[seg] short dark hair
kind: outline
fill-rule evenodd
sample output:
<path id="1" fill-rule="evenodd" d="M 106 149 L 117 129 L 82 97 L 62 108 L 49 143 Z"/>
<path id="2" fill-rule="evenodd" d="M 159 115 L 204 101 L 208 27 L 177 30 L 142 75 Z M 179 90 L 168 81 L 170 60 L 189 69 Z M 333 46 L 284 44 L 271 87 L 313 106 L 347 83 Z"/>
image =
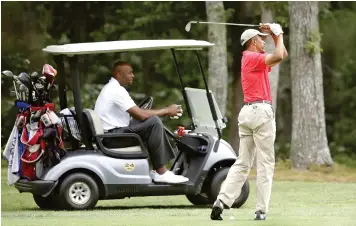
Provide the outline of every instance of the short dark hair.
<path id="1" fill-rule="evenodd" d="M 125 61 L 119 61 L 121 60 L 117 61 L 113 64 L 112 69 L 112 71 L 113 77 L 116 73 L 117 67 L 126 65 L 131 66 L 131 64 Z"/>
<path id="2" fill-rule="evenodd" d="M 245 43 L 243 46 L 243 51 L 247 50 L 247 49 L 252 41 L 252 38 L 250 39 L 246 42 Z"/>
<path id="3" fill-rule="evenodd" d="M 117 61 L 113 64 L 112 70 L 115 71 L 116 67 L 120 66 L 127 65 L 131 66 L 131 64 L 129 64 L 129 63 L 125 61 L 119 61 L 121 60 Z"/>

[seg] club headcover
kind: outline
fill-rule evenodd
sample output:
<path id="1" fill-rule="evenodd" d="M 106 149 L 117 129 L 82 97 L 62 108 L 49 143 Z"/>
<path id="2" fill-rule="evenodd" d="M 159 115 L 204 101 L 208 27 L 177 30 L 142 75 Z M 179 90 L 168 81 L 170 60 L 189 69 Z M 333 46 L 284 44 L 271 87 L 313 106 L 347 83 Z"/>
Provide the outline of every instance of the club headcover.
<path id="1" fill-rule="evenodd" d="M 48 64 L 44 64 L 42 71 L 42 74 L 46 77 L 47 81 L 51 84 L 53 84 L 55 76 L 56 76 L 57 72 L 52 66 Z"/>

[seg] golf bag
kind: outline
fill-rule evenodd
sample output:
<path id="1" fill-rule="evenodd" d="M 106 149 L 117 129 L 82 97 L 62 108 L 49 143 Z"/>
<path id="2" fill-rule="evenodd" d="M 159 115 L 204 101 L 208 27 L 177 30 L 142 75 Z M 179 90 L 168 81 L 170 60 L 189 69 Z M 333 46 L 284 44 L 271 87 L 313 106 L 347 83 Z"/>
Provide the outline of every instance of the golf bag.
<path id="1" fill-rule="evenodd" d="M 18 174 L 19 178 L 24 178 L 28 180 L 36 180 L 41 176 L 43 169 L 58 164 L 61 158 L 65 153 L 62 138 L 62 127 L 59 119 L 54 112 L 54 103 L 48 103 L 41 107 L 28 105 L 23 109 L 24 103 L 17 102 L 17 107 L 22 104 L 16 119 L 15 124 L 17 131 L 17 143 L 18 156 L 20 156 Z M 14 139 L 14 137 L 10 137 L 9 139 Z"/>
<path id="2" fill-rule="evenodd" d="M 55 107 L 50 98 L 50 91 L 54 84 L 54 79 L 57 72 L 51 65 L 45 64 L 42 69 L 42 75 L 36 72 L 31 73 L 31 76 L 24 72 L 20 73 L 18 76 L 14 76 L 11 71 L 5 71 L 4 74 L 15 79 L 14 84 L 15 92 L 17 92 L 16 88 L 15 81 L 20 83 L 21 92 L 17 94 L 17 99 L 14 104 L 18 109 L 18 113 L 13 130 L 10 136 L 4 151 L 4 156 L 9 161 L 8 172 L 8 182 L 10 185 L 14 183 L 20 178 L 24 178 L 30 180 L 35 180 L 40 177 L 44 168 L 53 166 L 59 162 L 61 158 L 65 153 L 62 138 L 62 127 L 60 118 L 55 113 Z"/>

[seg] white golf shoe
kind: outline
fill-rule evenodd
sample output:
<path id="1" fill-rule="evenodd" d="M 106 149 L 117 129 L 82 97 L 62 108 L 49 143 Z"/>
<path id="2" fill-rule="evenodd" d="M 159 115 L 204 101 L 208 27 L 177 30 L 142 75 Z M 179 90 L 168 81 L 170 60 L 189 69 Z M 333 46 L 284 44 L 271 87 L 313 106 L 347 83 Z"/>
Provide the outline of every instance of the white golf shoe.
<path id="1" fill-rule="evenodd" d="M 150 175 L 154 182 L 165 183 L 169 183 L 173 184 L 184 183 L 188 181 L 189 181 L 189 179 L 181 175 L 176 175 L 171 171 L 167 170 L 164 174 L 161 175 L 159 174 L 154 170 L 153 169 L 150 173 Z"/>

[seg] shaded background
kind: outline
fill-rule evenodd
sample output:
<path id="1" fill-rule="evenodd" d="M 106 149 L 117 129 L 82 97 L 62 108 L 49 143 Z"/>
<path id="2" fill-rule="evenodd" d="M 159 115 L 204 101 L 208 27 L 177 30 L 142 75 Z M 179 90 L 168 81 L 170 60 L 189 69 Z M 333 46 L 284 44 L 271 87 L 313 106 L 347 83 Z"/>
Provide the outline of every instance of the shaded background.
<path id="1" fill-rule="evenodd" d="M 44 63 L 55 65 L 51 57 L 41 51 L 47 45 L 83 42 L 146 39 L 184 39 L 189 38 L 207 40 L 207 25 L 193 25 L 189 33 L 184 30 L 186 23 L 192 20 L 206 21 L 205 2 L 1 2 L 1 25 L 2 39 L 1 48 L 1 70 L 10 70 L 14 73 L 40 71 Z M 321 40 L 327 134 L 330 150 L 334 160 L 350 165 L 356 165 L 356 141 L 356 95 L 356 50 L 356 2 L 319 2 L 319 16 Z M 93 108 L 97 97 L 102 87 L 110 78 L 110 69 L 113 62 L 119 59 L 131 62 L 134 68 L 135 80 L 129 90 L 137 104 L 147 95 L 155 96 L 154 108 L 163 107 L 172 103 L 183 103 L 179 83 L 169 50 L 147 52 L 91 55 L 82 57 L 80 62 L 82 70 L 80 77 L 84 107 Z M 289 59 L 281 64 L 278 97 L 276 154 L 278 159 L 289 159 L 291 133 L 291 95 Z M 228 103 L 226 115 L 231 123 L 233 102 L 231 89 L 234 78 L 240 75 L 233 63 L 240 61 L 241 53 L 239 38 L 244 28 L 227 26 L 228 74 Z M 9 92 L 13 89 L 11 79 L 1 78 L 1 143 L 5 145 L 16 116 L 16 110 L 13 105 L 15 97 Z M 261 16 L 259 2 L 224 2 L 228 22 L 245 23 L 259 23 Z M 193 53 L 178 53 L 178 60 L 187 86 L 202 87 L 203 83 Z M 288 2 L 267 2 L 266 7 L 271 7 L 276 16 L 276 22 L 281 23 L 285 32 L 285 44 L 289 50 L 288 27 L 289 22 Z M 172 130 L 178 123 L 189 127 L 190 121 L 186 116 L 177 121 L 163 119 Z M 73 105 L 71 94 L 71 80 L 67 79 L 69 107 Z M 208 74 L 208 66 L 207 51 L 202 51 L 202 60 Z M 229 136 L 228 128 L 223 131 L 224 138 L 231 143 L 234 136 Z M 65 64 L 68 73 L 70 65 Z M 229 127 L 236 125 L 229 123 Z M 54 102 L 58 103 L 57 97 Z"/>

